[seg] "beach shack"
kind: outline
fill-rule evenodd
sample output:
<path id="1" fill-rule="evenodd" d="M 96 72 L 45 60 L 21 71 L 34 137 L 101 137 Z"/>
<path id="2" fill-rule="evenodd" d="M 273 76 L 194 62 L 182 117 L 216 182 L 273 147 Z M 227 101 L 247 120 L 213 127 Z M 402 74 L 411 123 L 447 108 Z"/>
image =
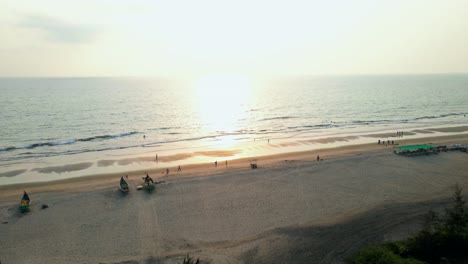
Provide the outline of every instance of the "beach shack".
<path id="1" fill-rule="evenodd" d="M 419 144 L 417 145 L 412 145 L 400 146 L 394 147 L 394 151 L 396 154 L 412 156 L 415 155 L 421 155 L 425 154 L 438 153 L 437 148 L 430 144 Z"/>

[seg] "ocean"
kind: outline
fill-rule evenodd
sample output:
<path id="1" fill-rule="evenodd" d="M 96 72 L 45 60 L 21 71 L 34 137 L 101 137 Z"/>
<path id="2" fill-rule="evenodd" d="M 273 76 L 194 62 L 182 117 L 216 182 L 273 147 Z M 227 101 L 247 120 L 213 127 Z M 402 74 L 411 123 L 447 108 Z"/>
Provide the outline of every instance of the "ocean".
<path id="1" fill-rule="evenodd" d="M 53 180 L 90 174 L 143 168 L 155 165 L 140 162 L 114 163 L 106 167 L 104 160 L 118 161 L 130 157 L 153 156 L 168 153 L 192 153 L 198 150 L 237 149 L 231 156 L 218 158 L 228 159 L 246 156 L 253 153 L 271 153 L 271 148 L 267 148 L 262 152 L 253 152 L 255 144 L 283 142 L 297 142 L 317 138 L 356 136 L 358 142 L 376 140 L 365 135 L 387 131 L 410 130 L 434 127 L 467 125 L 468 108 L 468 75 L 464 74 L 446 75 L 388 75 L 358 76 L 322 76 L 287 78 L 264 81 L 252 80 L 240 77 L 224 77 L 206 78 L 191 82 L 138 78 L 0 78 L 0 185 L 25 182 Z M 182 162 L 198 162 L 217 159 L 216 155 L 212 154 L 197 159 L 177 160 L 178 165 Z M 314 144 L 301 144 L 301 149 L 312 148 Z M 66 167 L 68 163 L 82 166 Z"/>

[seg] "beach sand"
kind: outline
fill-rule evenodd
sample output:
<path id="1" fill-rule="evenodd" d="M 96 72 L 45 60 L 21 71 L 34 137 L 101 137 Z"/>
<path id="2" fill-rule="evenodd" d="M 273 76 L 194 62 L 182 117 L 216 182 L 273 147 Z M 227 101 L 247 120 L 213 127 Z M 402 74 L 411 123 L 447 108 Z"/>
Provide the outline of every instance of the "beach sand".
<path id="1" fill-rule="evenodd" d="M 129 172 L 130 194 L 124 195 L 117 189 L 120 176 L 127 173 L 78 178 L 54 182 L 5 186 L 0 187 L 0 263 L 181 263 L 186 253 L 199 258 L 205 263 L 340 263 L 363 246 L 384 241 L 405 238 L 420 228 L 422 215 L 431 209 L 438 211 L 449 204 L 453 185 L 457 183 L 468 191 L 468 153 L 449 152 L 426 156 L 406 157 L 395 155 L 391 146 L 368 144 L 307 152 L 289 153 L 255 158 L 259 168 L 252 171 L 249 166 L 249 158 L 229 161 L 227 166 L 219 159 L 217 168 L 212 164 L 183 165 L 181 173 L 172 168 L 169 175 L 162 174 L 161 168 L 148 172 L 157 181 L 163 181 L 152 194 L 135 189 L 142 181 L 143 171 Z M 405 144 L 422 143 L 444 144 L 468 142 L 468 135 L 398 141 Z M 27 190 L 32 200 L 31 211 L 22 215 L 18 209 L 23 189 Z M 41 204 L 49 205 L 48 209 L 41 209 Z M 317 163 L 317 154 L 323 159 Z"/>

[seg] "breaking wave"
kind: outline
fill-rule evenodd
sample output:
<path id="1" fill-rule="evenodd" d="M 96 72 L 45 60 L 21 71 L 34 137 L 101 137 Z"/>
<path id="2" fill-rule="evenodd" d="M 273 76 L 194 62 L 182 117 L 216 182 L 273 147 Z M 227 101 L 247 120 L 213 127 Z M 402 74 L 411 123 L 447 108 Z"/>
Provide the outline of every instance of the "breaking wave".
<path id="1" fill-rule="evenodd" d="M 74 144 L 78 142 L 83 142 L 100 141 L 110 139 L 125 137 L 130 136 L 138 133 L 139 132 L 133 131 L 132 132 L 120 133 L 119 134 L 101 135 L 83 138 L 69 140 L 61 141 L 54 141 L 35 143 L 29 145 L 23 146 L 13 146 L 2 148 L 0 148 L 0 151 L 11 151 L 19 149 L 33 149 L 43 147 L 50 147 L 68 145 Z"/>

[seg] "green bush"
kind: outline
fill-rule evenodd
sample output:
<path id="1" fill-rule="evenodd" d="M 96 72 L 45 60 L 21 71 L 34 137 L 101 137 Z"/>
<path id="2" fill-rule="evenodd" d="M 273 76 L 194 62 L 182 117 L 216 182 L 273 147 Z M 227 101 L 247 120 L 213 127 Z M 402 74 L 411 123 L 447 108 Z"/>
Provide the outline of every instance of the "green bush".
<path id="1" fill-rule="evenodd" d="M 184 258 L 183 263 L 184 264 L 200 264 L 200 261 L 198 257 L 196 260 L 195 260 L 187 254 L 188 255 Z"/>
<path id="2" fill-rule="evenodd" d="M 468 263 L 468 214 L 462 194 L 462 189 L 457 185 L 454 186 L 453 207 L 445 210 L 445 214 L 441 216 L 431 210 L 425 215 L 424 220 L 423 230 L 407 240 L 385 243 L 383 246 L 371 247 L 363 249 L 355 256 L 350 261 L 350 263 L 383 263 L 381 264 L 391 263 Z"/>
<path id="3" fill-rule="evenodd" d="M 375 264 L 421 264 L 425 263 L 414 259 L 405 259 L 398 255 L 392 252 L 389 248 L 382 246 L 374 246 L 372 247 L 365 248 L 360 251 L 351 259 L 350 264 L 368 264 L 370 263 Z"/>
<path id="4" fill-rule="evenodd" d="M 404 257 L 408 255 L 409 248 L 408 247 L 408 242 L 406 241 L 391 241 L 393 242 L 388 242 L 384 244 L 384 247 L 392 251 L 393 253 Z"/>
<path id="5" fill-rule="evenodd" d="M 426 216 L 423 230 L 413 237 L 407 240 L 408 250 L 408 255 L 431 263 L 438 263 L 467 260 L 468 258 L 468 213 L 465 207 L 465 202 L 462 195 L 462 189 L 456 184 L 454 190 L 453 203 L 453 207 L 445 210 L 445 215 L 442 217 L 434 212 L 430 211 Z"/>

